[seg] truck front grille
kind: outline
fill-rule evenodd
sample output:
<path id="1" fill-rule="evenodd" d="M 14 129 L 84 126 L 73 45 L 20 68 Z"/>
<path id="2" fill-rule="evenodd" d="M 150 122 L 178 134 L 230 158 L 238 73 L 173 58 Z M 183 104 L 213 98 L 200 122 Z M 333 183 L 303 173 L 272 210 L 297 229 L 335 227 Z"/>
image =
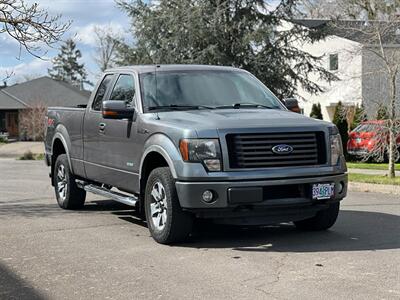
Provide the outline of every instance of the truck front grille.
<path id="1" fill-rule="evenodd" d="M 260 168 L 279 167 L 302 166 L 316 165 L 325 164 L 327 160 L 324 133 L 322 132 L 291 132 L 287 133 L 226 134 L 226 138 L 229 154 L 230 168 L 234 169 L 239 168 Z M 284 154 L 273 153 L 272 148 L 278 145 L 289 145 L 294 150 L 290 153 Z"/>

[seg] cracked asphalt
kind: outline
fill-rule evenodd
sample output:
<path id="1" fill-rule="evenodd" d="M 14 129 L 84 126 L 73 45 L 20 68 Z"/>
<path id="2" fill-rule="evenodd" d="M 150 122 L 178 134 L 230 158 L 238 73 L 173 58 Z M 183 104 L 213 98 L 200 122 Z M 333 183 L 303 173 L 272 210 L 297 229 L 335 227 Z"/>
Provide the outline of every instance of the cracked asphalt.
<path id="1" fill-rule="evenodd" d="M 397 195 L 351 192 L 342 204 L 341 213 L 335 226 L 328 232 L 299 232 L 290 224 L 249 229 L 218 226 L 203 224 L 187 243 L 176 246 L 164 246 L 154 243 L 145 225 L 129 207 L 95 196 L 90 196 L 84 209 L 79 211 L 64 211 L 58 208 L 43 162 L 0 159 L 0 299 L 243 299 L 400 299 L 400 199 Z"/>

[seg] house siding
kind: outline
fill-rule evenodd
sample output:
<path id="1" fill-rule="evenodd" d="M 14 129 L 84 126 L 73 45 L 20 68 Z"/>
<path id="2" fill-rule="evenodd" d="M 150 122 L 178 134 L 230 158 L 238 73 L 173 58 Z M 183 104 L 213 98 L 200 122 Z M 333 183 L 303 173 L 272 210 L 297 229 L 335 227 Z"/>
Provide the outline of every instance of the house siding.
<path id="1" fill-rule="evenodd" d="M 313 104 L 320 103 L 324 120 L 332 121 L 336 105 L 340 101 L 347 105 L 354 105 L 361 104 L 362 98 L 362 61 L 361 46 L 359 43 L 335 36 L 330 36 L 323 40 L 313 44 L 307 43 L 303 45 L 299 45 L 303 51 L 322 58 L 320 62 L 321 66 L 329 70 L 329 54 L 338 54 L 338 71 L 330 71 L 340 79 L 329 83 L 319 78 L 318 74 L 311 74 L 310 79 L 324 89 L 324 92 L 314 95 L 307 92 L 300 85 L 298 88 L 298 93 L 300 97 L 300 105 L 303 109 L 305 115 L 309 116 Z"/>
<path id="2" fill-rule="evenodd" d="M 362 54 L 362 68 L 363 72 L 362 77 L 362 97 L 364 106 L 368 115 L 372 119 L 376 117 L 378 108 L 380 104 L 388 105 L 389 101 L 389 96 L 390 90 L 386 68 L 381 58 L 371 51 L 369 47 L 364 47 Z M 391 57 L 394 53 L 400 56 L 400 46 L 395 47 L 386 48 L 387 55 Z M 400 99 L 400 76 L 397 77 L 397 99 Z"/>

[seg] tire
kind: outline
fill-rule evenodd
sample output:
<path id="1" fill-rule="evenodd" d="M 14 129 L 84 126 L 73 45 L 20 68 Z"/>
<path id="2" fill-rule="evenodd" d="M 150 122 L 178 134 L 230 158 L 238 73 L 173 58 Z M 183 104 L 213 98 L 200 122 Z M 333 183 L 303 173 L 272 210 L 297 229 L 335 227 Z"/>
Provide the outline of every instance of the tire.
<path id="1" fill-rule="evenodd" d="M 175 186 L 175 182 L 168 167 L 161 167 L 153 170 L 150 174 L 146 184 L 145 195 L 145 201 L 144 201 L 147 224 L 151 235 L 155 241 L 161 244 L 170 244 L 183 241 L 187 238 L 192 231 L 193 223 L 193 216 L 186 212 L 184 212 L 180 206 Z"/>
<path id="2" fill-rule="evenodd" d="M 307 219 L 299 221 L 294 222 L 294 223 L 298 229 L 302 230 L 317 231 L 326 230 L 333 226 L 335 223 L 339 213 L 340 203 L 338 202 L 330 205 L 327 209 L 319 211 L 314 217 Z"/>
<path id="3" fill-rule="evenodd" d="M 66 209 L 78 209 L 83 207 L 85 201 L 86 195 L 86 191 L 77 187 L 75 180 L 75 176 L 71 173 L 68 161 L 66 154 L 62 154 L 57 157 L 54 168 L 53 177 L 55 192 L 58 204 L 61 208 Z"/>

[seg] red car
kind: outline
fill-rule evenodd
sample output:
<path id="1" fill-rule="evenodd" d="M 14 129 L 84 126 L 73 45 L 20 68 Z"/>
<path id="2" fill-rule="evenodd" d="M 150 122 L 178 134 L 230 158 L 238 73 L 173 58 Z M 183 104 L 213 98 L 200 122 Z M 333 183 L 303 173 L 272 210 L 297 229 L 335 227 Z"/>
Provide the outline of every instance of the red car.
<path id="1" fill-rule="evenodd" d="M 366 121 L 357 126 L 354 130 L 349 133 L 349 137 L 347 145 L 347 150 L 350 155 L 361 156 L 365 155 L 369 153 L 375 149 L 379 148 L 379 145 L 386 144 L 386 140 L 384 144 L 383 141 L 388 138 L 383 137 L 387 136 L 385 126 L 385 120 L 376 120 L 372 121 Z M 397 139 L 397 144 L 400 148 L 400 134 Z"/>

